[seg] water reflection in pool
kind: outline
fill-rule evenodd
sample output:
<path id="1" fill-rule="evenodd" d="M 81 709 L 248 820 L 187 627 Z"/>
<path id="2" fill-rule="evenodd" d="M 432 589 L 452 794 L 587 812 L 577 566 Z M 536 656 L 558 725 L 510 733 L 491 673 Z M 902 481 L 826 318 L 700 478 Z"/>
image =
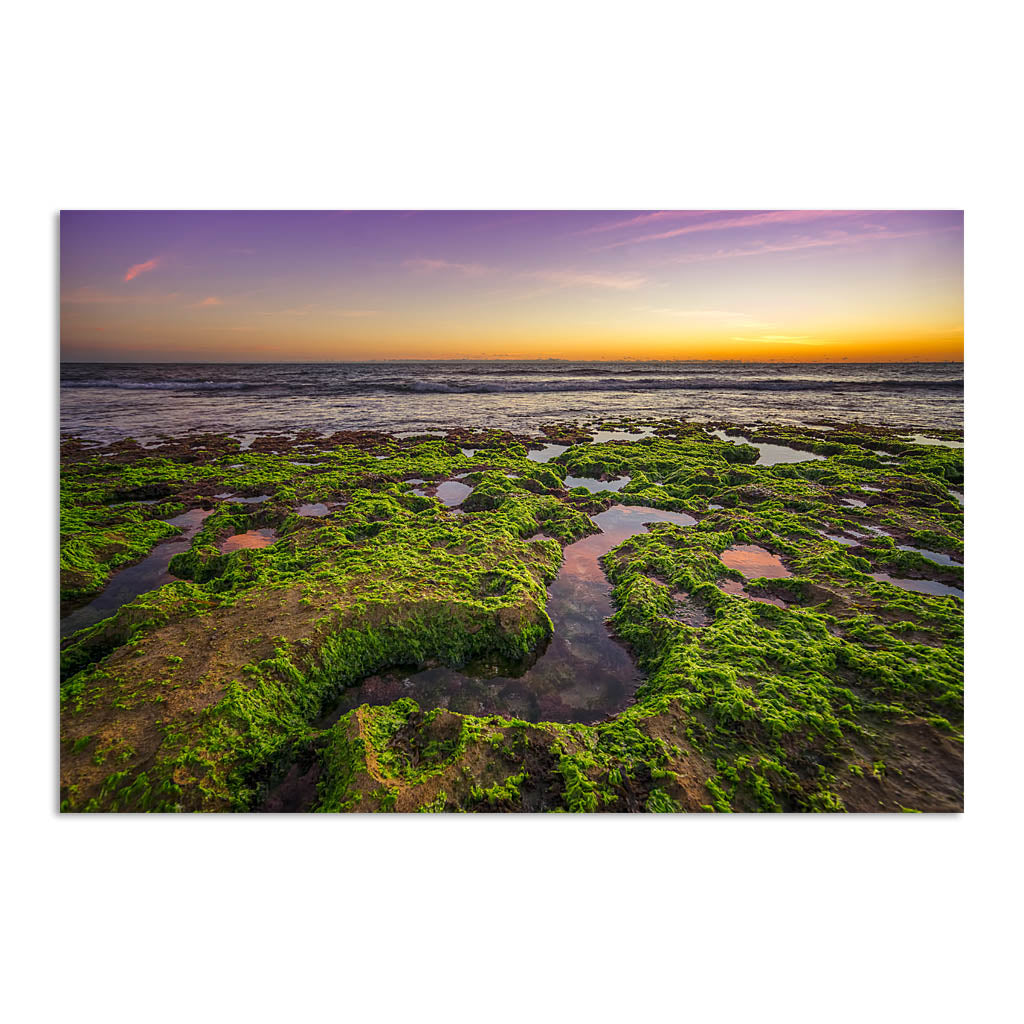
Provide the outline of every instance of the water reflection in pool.
<path id="1" fill-rule="evenodd" d="M 861 543 L 859 540 L 845 536 L 840 534 L 836 534 L 824 531 L 819 531 L 823 537 L 845 546 L 856 546 Z"/>
<path id="2" fill-rule="evenodd" d="M 176 579 L 166 570 L 172 557 L 189 549 L 192 539 L 211 512 L 203 509 L 194 509 L 164 521 L 183 529 L 183 533 L 172 539 L 158 543 L 143 560 L 114 573 L 107 585 L 93 601 L 64 617 L 60 623 L 60 636 L 66 636 L 110 616 L 123 605 L 144 594 Z"/>
<path id="3" fill-rule="evenodd" d="M 258 504 L 263 503 L 269 500 L 270 494 L 263 494 L 252 497 L 247 497 L 237 496 L 229 492 L 213 495 L 217 499 L 228 500 L 233 503 L 252 504 Z"/>
<path id="4" fill-rule="evenodd" d="M 220 544 L 219 549 L 223 554 L 245 549 L 257 549 L 264 548 L 272 544 L 276 539 L 276 530 L 269 528 L 262 528 L 247 531 L 227 538 Z"/>
<path id="5" fill-rule="evenodd" d="M 624 431 L 604 431 L 600 430 L 593 433 L 593 443 L 604 443 L 616 441 L 622 441 L 633 442 L 643 440 L 654 435 L 654 428 L 639 428 L 636 432 Z"/>
<path id="6" fill-rule="evenodd" d="M 961 449 L 965 446 L 962 441 L 946 440 L 930 437 L 920 434 L 914 434 L 905 439 L 910 443 L 928 446 L 937 446 L 955 449 Z"/>
<path id="7" fill-rule="evenodd" d="M 630 481 L 632 477 L 626 476 L 608 481 L 604 481 L 594 478 L 566 475 L 565 480 L 565 486 L 570 489 L 577 487 L 582 487 L 593 493 L 604 491 L 621 491 Z"/>
<path id="8" fill-rule="evenodd" d="M 548 591 L 547 609 L 554 626 L 554 635 L 536 661 L 520 675 L 488 676 L 484 673 L 439 667 L 417 672 L 392 672 L 372 677 L 347 692 L 328 721 L 363 703 L 384 704 L 405 696 L 415 699 L 422 708 L 446 707 L 460 713 L 509 715 L 532 721 L 595 722 L 626 707 L 642 678 L 628 652 L 610 636 L 605 621 L 612 613 L 611 588 L 599 564 L 599 558 L 629 537 L 644 531 L 646 523 L 671 523 L 688 527 L 697 521 L 690 515 L 645 508 L 616 506 L 592 518 L 602 531 L 565 547 L 563 565 Z"/>
<path id="9" fill-rule="evenodd" d="M 738 544 L 732 546 L 721 553 L 720 558 L 725 565 L 742 573 L 749 578 L 777 578 L 788 577 L 792 575 L 778 556 L 757 545 Z"/>
<path id="10" fill-rule="evenodd" d="M 876 581 L 888 583 L 909 591 L 921 593 L 933 596 L 952 596 L 963 599 L 965 593 L 962 589 L 940 583 L 936 581 L 923 579 L 895 578 L 885 573 L 880 572 L 870 574 Z"/>
<path id="11" fill-rule="evenodd" d="M 857 522 L 853 528 L 857 532 L 862 533 L 866 531 L 877 536 L 892 537 L 888 531 L 874 525 L 862 522 Z"/>
<path id="12" fill-rule="evenodd" d="M 927 549 L 906 545 L 897 545 L 899 550 L 917 554 L 938 564 L 950 566 L 963 564 L 953 560 L 951 556 L 945 553 Z"/>
<path id="13" fill-rule="evenodd" d="M 756 465 L 768 466 L 825 460 L 825 456 L 815 453 L 800 450 L 786 446 L 749 440 L 742 436 L 729 435 L 722 429 L 710 431 L 712 435 L 724 441 L 739 444 L 746 444 L 756 447 L 760 454 Z"/>
<path id="14" fill-rule="evenodd" d="M 412 493 L 422 497 L 435 497 L 448 507 L 452 508 L 462 503 L 473 492 L 473 487 L 455 480 L 441 482 L 437 487 L 433 495 L 428 494 L 426 490 L 419 488 L 414 489 Z"/>
<path id="15" fill-rule="evenodd" d="M 557 457 L 567 450 L 571 446 L 555 444 L 545 444 L 541 449 L 535 450 L 532 449 L 527 451 L 527 458 L 531 461 L 539 463 L 546 463 Z"/>

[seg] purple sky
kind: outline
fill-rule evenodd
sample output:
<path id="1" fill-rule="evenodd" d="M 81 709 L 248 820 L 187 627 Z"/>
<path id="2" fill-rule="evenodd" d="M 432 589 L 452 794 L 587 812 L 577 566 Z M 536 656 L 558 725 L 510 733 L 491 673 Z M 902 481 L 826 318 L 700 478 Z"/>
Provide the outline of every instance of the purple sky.
<path id="1" fill-rule="evenodd" d="M 628 358 L 961 359 L 963 218 L 960 211 L 678 211 L 284 212 L 64 212 L 61 217 L 61 354 L 64 359 L 221 360 L 507 357 Z"/>

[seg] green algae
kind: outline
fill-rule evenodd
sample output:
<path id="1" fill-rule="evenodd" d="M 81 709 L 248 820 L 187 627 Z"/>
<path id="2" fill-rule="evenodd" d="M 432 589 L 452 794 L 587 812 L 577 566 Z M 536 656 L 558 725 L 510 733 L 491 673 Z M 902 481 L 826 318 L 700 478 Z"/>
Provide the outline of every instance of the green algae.
<path id="1" fill-rule="evenodd" d="M 121 447 L 115 461 L 89 454 L 62 467 L 62 598 L 74 601 L 95 592 L 110 574 L 177 530 L 161 519 L 203 503 L 215 510 L 170 570 L 182 580 L 141 597 L 68 640 L 62 654 L 62 809 L 71 810 L 255 809 L 299 756 L 313 756 L 321 772 L 314 809 L 339 810 L 824 810 L 863 809 L 864 795 L 850 786 L 889 785 L 903 776 L 853 771 L 892 746 L 895 725 L 915 722 L 954 743 L 962 741 L 963 674 L 962 601 L 897 591 L 867 575 L 882 569 L 958 582 L 963 572 L 896 548 L 895 539 L 962 556 L 962 512 L 946 492 L 963 481 L 963 450 L 912 445 L 888 433 L 851 428 L 827 434 L 781 427 L 744 436 L 814 450 L 824 461 L 758 467 L 756 447 L 720 442 L 698 426 L 676 421 L 643 440 L 577 444 L 550 463 L 531 463 L 524 443 L 500 432 L 403 441 L 367 434 L 322 442 L 311 466 L 294 465 L 287 448 L 241 452 L 226 439 L 209 438 L 174 455 Z M 702 515 L 696 527 L 658 525 L 618 546 L 604 560 L 616 608 L 612 624 L 648 676 L 633 704 L 607 724 L 565 726 L 440 713 L 407 701 L 350 712 L 334 724 L 318 724 L 344 688 L 391 665 L 460 665 L 478 658 L 523 659 L 551 634 L 544 593 L 562 561 L 560 547 L 596 530 L 590 516 L 614 501 Z M 784 558 L 792 577 L 748 582 L 748 591 L 786 600 L 783 609 L 726 595 L 718 584 L 734 577 L 718 556 L 734 543 L 758 543 Z M 410 494 L 410 479 L 438 482 L 458 475 L 474 489 L 458 517 L 433 498 Z M 565 475 L 632 478 L 618 495 L 565 493 Z M 278 531 L 271 547 L 222 553 L 220 546 L 230 535 L 265 526 Z M 696 628 L 673 617 L 678 593 L 707 611 L 709 624 Z M 299 503 L 331 502 L 331 515 L 317 520 L 296 515 Z M 853 551 L 821 536 L 821 529 L 847 531 L 861 540 Z M 590 437 L 577 425 L 551 428 L 550 438 Z M 945 805 L 958 803 L 954 764 Z M 614 430 L 639 425 L 620 420 L 599 425 Z M 267 501 L 248 505 L 237 498 L 265 494 Z M 843 496 L 866 500 L 864 508 L 843 504 Z"/>

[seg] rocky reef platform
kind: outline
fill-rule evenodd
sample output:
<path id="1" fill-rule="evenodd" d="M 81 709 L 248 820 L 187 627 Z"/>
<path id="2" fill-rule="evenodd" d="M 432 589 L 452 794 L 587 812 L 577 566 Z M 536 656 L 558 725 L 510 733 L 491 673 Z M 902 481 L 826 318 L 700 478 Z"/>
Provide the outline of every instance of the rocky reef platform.
<path id="1" fill-rule="evenodd" d="M 963 446 L 961 433 L 825 422 L 810 427 L 623 420 L 550 424 L 532 435 L 453 428 L 439 436 L 354 432 L 237 437 L 206 433 L 103 445 L 68 436 L 61 443 L 61 809 L 78 811 L 960 811 L 963 803 Z"/>

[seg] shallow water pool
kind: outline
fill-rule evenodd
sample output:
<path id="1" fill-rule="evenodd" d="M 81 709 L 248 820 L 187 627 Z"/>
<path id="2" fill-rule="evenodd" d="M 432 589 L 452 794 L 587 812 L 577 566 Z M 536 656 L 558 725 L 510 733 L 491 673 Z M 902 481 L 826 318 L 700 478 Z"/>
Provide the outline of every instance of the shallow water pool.
<path id="1" fill-rule="evenodd" d="M 928 446 L 937 446 L 955 449 L 962 449 L 965 443 L 958 441 L 937 439 L 920 434 L 915 434 L 904 438 L 909 443 Z"/>
<path id="2" fill-rule="evenodd" d="M 957 565 L 962 565 L 962 563 L 954 561 L 952 557 L 945 553 L 927 549 L 906 545 L 896 545 L 899 550 L 917 554 L 938 564 L 950 566 Z"/>
<path id="3" fill-rule="evenodd" d="M 757 545 L 738 544 L 724 550 L 719 557 L 726 566 L 742 573 L 749 578 L 777 578 L 788 577 L 792 574 L 783 563 L 780 557 Z"/>
<path id="4" fill-rule="evenodd" d="M 527 458 L 531 461 L 539 463 L 546 463 L 556 458 L 564 452 L 568 450 L 570 446 L 566 445 L 552 444 L 546 444 L 540 449 L 535 450 L 531 449 L 527 451 Z"/>
<path id="5" fill-rule="evenodd" d="M 114 572 L 105 588 L 88 604 L 68 614 L 60 621 L 60 633 L 62 637 L 107 618 L 123 605 L 148 592 L 176 580 L 168 571 L 169 562 L 175 555 L 189 550 L 192 539 L 212 510 L 194 509 L 164 521 L 183 529 L 182 535 L 159 542 L 142 561 Z"/>
<path id="6" fill-rule="evenodd" d="M 249 504 L 258 504 L 266 502 L 270 499 L 270 494 L 264 494 L 251 497 L 244 497 L 233 495 L 230 491 L 225 493 L 214 495 L 216 498 L 234 503 Z"/>
<path id="7" fill-rule="evenodd" d="M 640 428 L 636 432 L 622 431 L 595 431 L 593 435 L 593 443 L 597 444 L 618 441 L 623 441 L 632 442 L 643 440 L 654 435 L 654 428 Z"/>
<path id="8" fill-rule="evenodd" d="M 909 591 L 921 593 L 933 596 L 952 596 L 963 599 L 965 593 L 962 589 L 930 580 L 922 579 L 894 578 L 884 572 L 870 574 L 876 581 L 888 583 Z"/>
<path id="9" fill-rule="evenodd" d="M 845 536 L 840 534 L 836 534 L 824 531 L 819 531 L 823 537 L 845 546 L 856 546 L 861 543 L 859 540 Z"/>
<path id="10" fill-rule="evenodd" d="M 473 491 L 473 487 L 455 480 L 449 480 L 438 485 L 434 496 L 444 504 L 451 508 L 461 504 Z"/>
<path id="11" fill-rule="evenodd" d="M 602 481 L 595 478 L 571 476 L 567 475 L 565 479 L 565 486 L 570 489 L 577 487 L 582 487 L 593 493 L 598 493 L 602 491 L 621 491 L 630 481 L 632 477 L 626 476 L 608 481 Z"/>
<path id="12" fill-rule="evenodd" d="M 554 626 L 554 635 L 535 661 L 519 675 L 489 674 L 484 670 L 437 667 L 419 671 L 396 671 L 373 676 L 346 692 L 327 722 L 364 703 L 384 704 L 405 696 L 415 699 L 423 709 L 442 707 L 468 714 L 503 714 L 527 720 L 594 723 L 625 708 L 643 677 L 628 652 L 610 635 L 605 621 L 612 613 L 611 588 L 598 559 L 629 537 L 644 532 L 646 523 L 671 523 L 683 526 L 695 525 L 694 516 L 640 507 L 616 506 L 592 518 L 602 531 L 565 547 L 562 568 L 548 589 L 547 609 Z"/>
<path id="13" fill-rule="evenodd" d="M 803 451 L 790 447 L 770 443 L 753 441 L 742 436 L 728 435 L 722 430 L 712 430 L 711 434 L 723 441 L 739 444 L 747 444 L 757 448 L 760 454 L 755 465 L 770 466 L 784 464 L 792 464 L 810 461 L 824 461 L 825 456 L 811 452 Z"/>
<path id="14" fill-rule="evenodd" d="M 276 530 L 269 528 L 253 529 L 227 538 L 219 544 L 219 549 L 223 554 L 246 549 L 260 549 L 272 545 L 277 538 Z"/>

